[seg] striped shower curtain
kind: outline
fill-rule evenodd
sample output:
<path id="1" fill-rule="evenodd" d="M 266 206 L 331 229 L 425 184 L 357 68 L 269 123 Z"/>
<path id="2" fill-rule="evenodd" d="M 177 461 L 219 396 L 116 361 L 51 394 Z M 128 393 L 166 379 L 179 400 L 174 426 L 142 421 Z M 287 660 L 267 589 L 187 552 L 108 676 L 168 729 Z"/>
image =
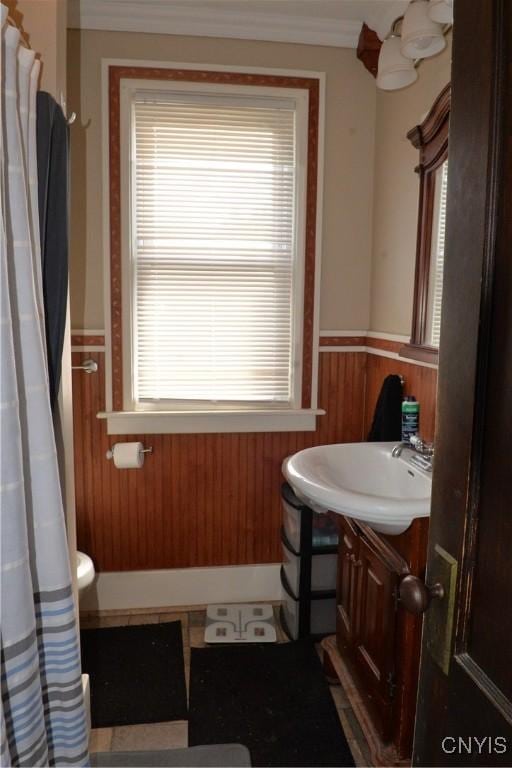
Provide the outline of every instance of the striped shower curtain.
<path id="1" fill-rule="evenodd" d="M 0 766 L 87 765 L 87 731 L 81 683 L 80 658 L 64 518 L 50 403 L 46 362 L 38 220 L 35 110 L 39 62 L 34 61 L 34 53 L 19 45 L 19 31 L 8 23 L 6 6 L 1 6 L 1 81 L 0 332 L 0 541 L 1 745 Z"/>

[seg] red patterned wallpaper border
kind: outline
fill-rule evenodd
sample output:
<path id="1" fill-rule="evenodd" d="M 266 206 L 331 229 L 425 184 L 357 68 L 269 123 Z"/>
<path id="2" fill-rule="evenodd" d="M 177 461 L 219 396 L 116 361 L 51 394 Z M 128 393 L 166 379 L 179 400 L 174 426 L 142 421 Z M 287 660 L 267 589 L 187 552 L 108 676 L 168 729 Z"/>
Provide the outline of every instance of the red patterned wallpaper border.
<path id="1" fill-rule="evenodd" d="M 302 408 L 311 407 L 312 383 L 316 245 L 319 107 L 319 80 L 314 78 L 200 70 L 143 67 L 111 66 L 109 70 L 109 154 L 110 226 L 111 306 L 113 408 L 118 412 L 123 408 L 122 294 L 121 255 L 121 177 L 120 142 L 120 84 L 123 79 L 137 79 L 211 83 L 298 89 L 307 90 L 309 94 L 307 179 L 306 200 L 306 216 L 303 342 Z"/>
<path id="2" fill-rule="evenodd" d="M 82 334 L 71 334 L 71 343 L 73 347 L 94 346 L 104 346 L 105 342 L 105 335 L 100 333 L 92 335 Z"/>
<path id="3" fill-rule="evenodd" d="M 321 336 L 319 340 L 319 347 L 327 347 L 358 346 L 365 346 L 367 342 L 366 336 Z"/>

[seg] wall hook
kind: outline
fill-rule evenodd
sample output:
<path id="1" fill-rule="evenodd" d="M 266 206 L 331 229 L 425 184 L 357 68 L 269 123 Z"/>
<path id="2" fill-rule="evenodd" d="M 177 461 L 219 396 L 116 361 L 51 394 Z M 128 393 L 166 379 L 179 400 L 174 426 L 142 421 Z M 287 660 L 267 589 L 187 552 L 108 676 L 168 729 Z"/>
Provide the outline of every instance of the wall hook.
<path id="1" fill-rule="evenodd" d="M 66 117 L 67 107 L 66 101 L 62 92 L 61 91 L 60 98 L 60 104 L 63 112 Z M 66 118 L 66 122 L 68 126 L 73 124 L 76 120 L 77 116 L 76 112 L 73 111 L 70 116 Z"/>

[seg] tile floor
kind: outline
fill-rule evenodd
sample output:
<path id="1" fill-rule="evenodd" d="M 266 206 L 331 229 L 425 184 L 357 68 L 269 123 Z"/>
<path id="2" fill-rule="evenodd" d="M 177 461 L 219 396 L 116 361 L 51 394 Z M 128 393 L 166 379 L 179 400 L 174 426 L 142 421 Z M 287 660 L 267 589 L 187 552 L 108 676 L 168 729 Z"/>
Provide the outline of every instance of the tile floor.
<path id="1" fill-rule="evenodd" d="M 188 732 L 187 721 L 173 721 L 163 723 L 134 725 L 121 727 L 92 729 L 91 733 L 90 752 L 165 749 L 188 746 Z M 181 621 L 182 627 L 186 680 L 188 689 L 190 666 L 190 647 L 204 647 L 204 634 L 205 610 L 197 610 L 172 612 L 168 609 L 158 609 L 158 612 L 131 611 L 126 613 L 118 612 L 104 612 L 100 615 L 85 614 L 80 617 L 81 628 L 106 627 Z M 331 686 L 330 690 L 343 728 L 350 746 L 357 767 L 372 766 L 367 743 L 347 698 L 341 686 Z M 287 637 L 279 625 L 278 606 L 275 606 L 278 642 L 288 642 Z"/>

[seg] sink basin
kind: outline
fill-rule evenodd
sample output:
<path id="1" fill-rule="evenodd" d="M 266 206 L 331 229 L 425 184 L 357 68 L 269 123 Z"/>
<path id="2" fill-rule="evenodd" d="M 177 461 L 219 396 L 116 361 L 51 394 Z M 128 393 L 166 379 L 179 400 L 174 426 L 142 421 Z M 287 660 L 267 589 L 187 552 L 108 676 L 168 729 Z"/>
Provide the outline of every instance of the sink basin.
<path id="1" fill-rule="evenodd" d="M 360 520 L 379 532 L 394 535 L 402 533 L 409 527 L 414 518 L 430 516 L 431 474 L 415 465 L 418 456 L 411 450 L 405 447 L 400 457 L 392 457 L 392 450 L 396 442 L 335 444 L 304 449 L 283 461 L 283 473 L 298 497 L 314 510 L 322 512 L 329 510 Z"/>

